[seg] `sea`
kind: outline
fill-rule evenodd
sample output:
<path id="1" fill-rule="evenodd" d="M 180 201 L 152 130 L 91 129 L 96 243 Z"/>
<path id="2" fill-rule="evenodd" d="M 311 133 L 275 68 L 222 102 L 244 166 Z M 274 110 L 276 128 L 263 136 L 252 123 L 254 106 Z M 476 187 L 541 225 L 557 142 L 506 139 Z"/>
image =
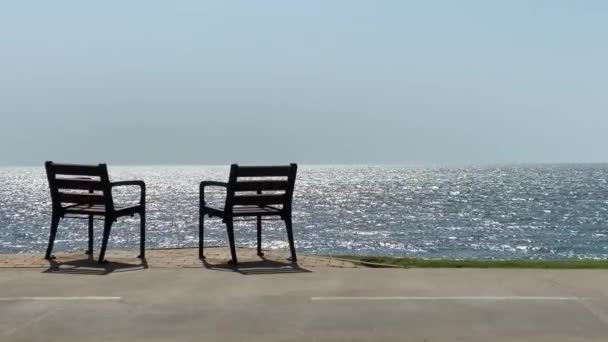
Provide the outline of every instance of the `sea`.
<path id="1" fill-rule="evenodd" d="M 380 255 L 402 257 L 470 259 L 604 259 L 608 257 L 608 164 L 587 164 L 506 165 L 448 167 L 444 166 L 324 165 L 299 165 L 294 202 L 294 232 L 298 253 L 316 255 Z M 198 185 L 203 180 L 227 181 L 228 166 L 109 166 L 112 181 L 136 179 L 144 180 L 147 185 L 147 246 L 151 248 L 195 247 L 198 242 Z M 47 245 L 51 216 L 50 196 L 44 168 L 40 167 L 0 167 L 0 253 L 42 253 Z M 87 243 L 87 220 L 65 220 L 61 221 L 55 246 L 55 252 L 85 250 Z M 121 219 L 113 226 L 109 249 L 135 249 L 139 243 L 139 222 L 137 217 Z M 264 222 L 263 249 L 283 249 L 287 247 L 286 231 L 281 221 Z M 227 242 L 225 226 L 219 219 L 206 219 L 206 240 L 209 245 L 224 246 Z M 234 227 L 238 245 L 252 247 L 256 245 L 255 222 L 240 222 Z M 138 201 L 137 188 L 118 188 L 114 194 L 116 203 L 128 204 Z M 221 206 L 224 194 L 221 189 L 212 189 L 208 197 L 211 204 Z M 96 245 L 100 242 L 103 223 L 96 222 Z"/>

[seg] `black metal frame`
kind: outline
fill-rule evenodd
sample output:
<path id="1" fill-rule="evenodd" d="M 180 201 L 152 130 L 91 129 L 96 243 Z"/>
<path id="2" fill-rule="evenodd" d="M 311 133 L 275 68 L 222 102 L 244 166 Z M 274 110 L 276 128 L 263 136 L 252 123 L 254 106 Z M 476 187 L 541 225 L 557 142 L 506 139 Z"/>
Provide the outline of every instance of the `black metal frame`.
<path id="1" fill-rule="evenodd" d="M 140 253 L 138 258 L 145 259 L 145 227 L 146 221 L 145 208 L 146 186 L 144 182 L 139 180 L 110 182 L 106 164 L 90 165 L 59 164 L 48 161 L 45 164 L 52 200 L 52 218 L 49 242 L 45 256 L 46 259 L 53 259 L 52 251 L 59 223 L 62 218 L 88 218 L 88 247 L 87 254 L 93 255 L 93 240 L 94 216 L 103 216 L 104 224 L 103 239 L 98 261 L 103 264 L 112 225 L 117 219 L 124 216 L 133 216 L 137 213 L 140 217 Z M 112 189 L 121 186 L 138 186 L 140 190 L 140 201 L 138 205 L 119 208 L 115 206 L 112 197 Z M 66 214 L 83 215 L 74 217 L 66 216 Z M 71 190 L 71 192 L 64 192 L 60 190 Z M 58 178 L 57 174 L 65 177 Z"/>
<path id="2" fill-rule="evenodd" d="M 230 247 L 231 259 L 229 263 L 234 264 L 238 263 L 236 252 L 233 223 L 235 217 L 255 217 L 257 225 L 257 255 L 263 256 L 261 247 L 262 241 L 262 221 L 264 217 L 277 217 L 285 222 L 288 238 L 292 263 L 297 261 L 293 235 L 292 214 L 292 202 L 297 170 L 297 164 L 293 163 L 286 166 L 240 166 L 232 163 L 228 182 L 204 181 L 200 183 L 199 230 L 199 258 L 204 259 L 204 216 L 221 218 L 226 225 Z M 224 208 L 220 209 L 207 206 L 205 200 L 205 191 L 206 187 L 224 187 L 226 191 L 226 199 Z M 239 181 L 239 178 L 256 178 L 256 180 L 248 181 Z M 255 195 L 236 195 L 244 192 L 255 192 Z M 287 180 L 276 180 L 275 177 L 283 177 Z M 263 193 L 271 190 L 272 194 Z M 284 192 L 279 195 L 275 192 Z M 268 176 L 273 178 L 268 180 Z M 277 205 L 281 205 L 280 209 Z"/>

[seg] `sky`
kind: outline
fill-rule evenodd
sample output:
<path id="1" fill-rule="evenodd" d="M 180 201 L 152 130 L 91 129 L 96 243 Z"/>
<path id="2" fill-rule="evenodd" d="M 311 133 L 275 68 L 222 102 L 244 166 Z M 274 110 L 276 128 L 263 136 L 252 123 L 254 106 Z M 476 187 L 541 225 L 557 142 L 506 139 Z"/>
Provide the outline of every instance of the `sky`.
<path id="1" fill-rule="evenodd" d="M 45 160 L 123 164 L 203 164 L 296 162 L 313 164 L 342 163 L 366 164 L 608 162 L 608 1 L 579 0 L 447 1 L 368 0 L 248 1 L 32 1 L 4 1 L 0 7 L 0 165 L 41 165 Z"/>

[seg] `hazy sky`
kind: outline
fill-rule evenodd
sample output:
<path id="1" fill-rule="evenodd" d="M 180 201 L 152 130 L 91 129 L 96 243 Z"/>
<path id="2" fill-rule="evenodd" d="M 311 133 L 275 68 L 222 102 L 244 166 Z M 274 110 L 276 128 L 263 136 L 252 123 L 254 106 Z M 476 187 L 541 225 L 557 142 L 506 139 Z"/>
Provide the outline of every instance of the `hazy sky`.
<path id="1" fill-rule="evenodd" d="M 608 1 L 529 1 L 402 1 L 316 1 L 156 1 L 5 1 L 0 7 L 0 165 L 42 164 L 44 160 L 147 164 L 170 163 L 222 164 L 231 162 L 376 163 L 608 162 Z"/>

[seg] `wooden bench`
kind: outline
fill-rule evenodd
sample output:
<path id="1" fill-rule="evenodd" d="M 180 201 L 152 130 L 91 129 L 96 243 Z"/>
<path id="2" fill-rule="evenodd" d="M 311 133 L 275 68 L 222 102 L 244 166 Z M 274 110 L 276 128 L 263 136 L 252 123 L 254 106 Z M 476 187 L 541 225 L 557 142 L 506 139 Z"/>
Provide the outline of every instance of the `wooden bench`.
<path id="1" fill-rule="evenodd" d="M 275 217 L 285 222 L 291 255 L 292 262 L 297 262 L 293 236 L 292 221 L 292 201 L 297 169 L 297 165 L 293 164 L 282 166 L 241 166 L 233 164 L 230 169 L 229 179 L 227 183 L 205 181 L 200 184 L 199 242 L 199 258 L 204 260 L 204 216 L 221 218 L 226 225 L 230 246 L 231 259 L 230 263 L 237 264 L 233 224 L 235 218 L 255 218 L 257 222 L 257 253 L 262 257 L 261 242 L 262 219 Z M 224 208 L 214 208 L 206 205 L 205 198 L 205 187 L 218 186 L 226 188 L 226 196 Z"/>
<path id="2" fill-rule="evenodd" d="M 65 218 L 88 218 L 89 224 L 89 237 L 87 254 L 92 255 L 93 251 L 93 224 L 94 216 L 104 216 L 104 223 L 103 239 L 98 261 L 103 264 L 112 225 L 118 218 L 138 214 L 141 220 L 140 225 L 140 253 L 139 258 L 145 258 L 145 182 L 136 180 L 132 181 L 110 182 L 106 164 L 92 165 L 59 164 L 48 161 L 45 165 L 51 193 L 52 205 L 52 221 L 48 247 L 45 255 L 46 259 L 52 259 L 53 247 L 60 219 Z M 140 186 L 140 204 L 128 206 L 116 206 L 113 201 L 112 194 L 112 189 L 119 186 Z"/>

